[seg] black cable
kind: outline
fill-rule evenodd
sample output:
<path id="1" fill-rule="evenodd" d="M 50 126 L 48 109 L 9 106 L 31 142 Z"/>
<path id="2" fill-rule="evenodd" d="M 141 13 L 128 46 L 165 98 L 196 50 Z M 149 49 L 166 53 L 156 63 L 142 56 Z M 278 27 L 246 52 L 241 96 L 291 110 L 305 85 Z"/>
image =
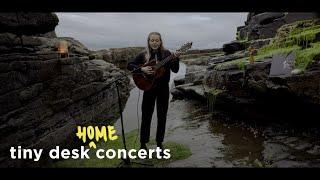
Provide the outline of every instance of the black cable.
<path id="1" fill-rule="evenodd" d="M 115 84 L 116 83 L 117 92 L 118 96 L 118 100 L 119 106 L 120 116 L 122 131 L 122 137 L 124 148 L 127 151 L 125 152 L 129 151 L 127 150 L 125 134 L 124 129 L 123 120 L 122 111 L 121 100 L 118 86 L 118 82 L 116 80 Z M 135 164 L 143 165 L 148 166 L 154 166 L 149 164 L 137 162 L 132 161 L 131 162 L 129 158 L 120 158 L 122 159 L 122 163 L 119 164 L 118 168 L 119 166 L 120 168 L 123 162 L 125 165 L 129 165 L 134 163 Z"/>
<path id="2" fill-rule="evenodd" d="M 122 134 L 122 138 L 125 151 L 127 152 L 126 142 L 124 129 L 123 121 L 122 108 L 121 103 L 121 99 L 118 85 L 118 81 L 115 81 L 118 98 L 119 108 L 120 115 Z M 127 159 L 121 158 L 124 163 L 126 164 L 130 164 L 130 159 Z"/>
<path id="3" fill-rule="evenodd" d="M 124 148 L 126 151 L 127 153 L 127 150 L 125 138 L 124 128 L 123 121 L 122 110 L 120 94 L 118 84 L 118 80 L 122 79 L 124 75 L 124 74 L 121 73 L 123 76 L 120 77 L 108 84 L 115 83 L 116 85 L 118 97 L 119 108 L 120 116 L 122 131 L 122 137 Z M 153 164 L 149 164 L 138 162 L 130 161 L 130 159 L 127 159 L 121 158 L 122 160 L 122 162 L 117 166 L 120 167 L 124 164 L 123 163 L 126 165 L 137 164 L 147 166 L 153 166 Z M 140 124 L 139 121 L 139 115 L 138 117 L 138 131 L 141 131 L 139 129 Z M 140 94 L 140 90 L 139 89 L 138 103 L 139 103 Z M 138 105 L 137 106 L 137 116 L 138 114 Z M 137 138 L 139 133 L 139 132 L 137 134 Z M 133 70 L 136 71 L 137 69 Z M 136 139 L 135 142 L 137 139 L 136 137 Z"/>
<path id="4" fill-rule="evenodd" d="M 140 130 L 140 124 L 139 111 L 138 107 L 139 107 L 140 91 L 138 88 L 138 96 L 137 107 L 136 105 L 137 109 L 137 116 L 138 124 L 137 129 L 138 129 L 136 137 L 134 144 L 134 147 L 136 147 L 136 142 L 139 136 Z"/>

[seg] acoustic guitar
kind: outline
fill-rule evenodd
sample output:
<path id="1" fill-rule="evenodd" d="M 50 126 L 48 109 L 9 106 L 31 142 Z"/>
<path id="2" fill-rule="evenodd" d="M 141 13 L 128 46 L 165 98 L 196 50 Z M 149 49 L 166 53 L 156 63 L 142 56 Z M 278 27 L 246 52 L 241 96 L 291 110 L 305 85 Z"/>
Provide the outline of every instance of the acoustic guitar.
<path id="1" fill-rule="evenodd" d="M 155 59 L 151 60 L 148 62 L 142 65 L 141 65 L 139 69 L 143 67 L 150 66 L 154 72 L 153 74 L 147 74 L 143 72 L 135 73 L 134 72 L 132 73 L 133 79 L 137 87 L 142 90 L 146 91 L 151 89 L 156 86 L 156 84 L 157 80 L 165 74 L 165 70 L 164 66 L 168 63 L 175 58 L 173 52 L 172 54 L 168 56 L 164 59 L 160 61 L 156 62 L 158 61 Z M 177 52 L 181 54 L 184 53 L 191 48 L 192 44 L 192 42 L 189 42 L 185 44 L 178 49 Z"/>

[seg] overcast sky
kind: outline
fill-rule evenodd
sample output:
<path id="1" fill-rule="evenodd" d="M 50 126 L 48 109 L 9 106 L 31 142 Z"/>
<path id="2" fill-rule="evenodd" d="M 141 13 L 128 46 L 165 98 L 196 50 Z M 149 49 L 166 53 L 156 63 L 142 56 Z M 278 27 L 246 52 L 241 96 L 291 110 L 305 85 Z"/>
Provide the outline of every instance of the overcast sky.
<path id="1" fill-rule="evenodd" d="M 146 46 L 146 39 L 149 32 L 156 31 L 161 32 L 165 47 L 172 49 L 176 49 L 188 41 L 193 41 L 193 48 L 197 49 L 220 48 L 225 43 L 236 39 L 236 27 L 244 25 L 248 13 L 56 13 L 59 18 L 59 24 L 56 29 L 57 36 L 62 37 L 72 37 L 78 40 L 90 49 L 94 50 L 123 47 Z"/>

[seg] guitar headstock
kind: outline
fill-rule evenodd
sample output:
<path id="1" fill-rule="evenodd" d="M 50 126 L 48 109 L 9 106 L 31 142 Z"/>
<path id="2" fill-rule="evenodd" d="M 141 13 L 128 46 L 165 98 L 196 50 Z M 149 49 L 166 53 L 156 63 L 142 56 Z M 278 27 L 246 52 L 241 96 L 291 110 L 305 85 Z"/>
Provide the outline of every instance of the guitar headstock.
<path id="1" fill-rule="evenodd" d="M 188 51 L 192 46 L 192 43 L 194 42 L 188 42 L 186 43 L 180 47 L 177 51 L 180 53 L 184 53 Z"/>

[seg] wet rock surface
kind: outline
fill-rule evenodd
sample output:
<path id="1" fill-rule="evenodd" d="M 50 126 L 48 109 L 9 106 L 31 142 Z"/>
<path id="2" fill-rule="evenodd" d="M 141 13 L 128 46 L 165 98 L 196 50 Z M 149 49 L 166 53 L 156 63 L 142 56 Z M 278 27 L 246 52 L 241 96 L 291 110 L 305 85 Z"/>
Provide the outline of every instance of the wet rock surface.
<path id="1" fill-rule="evenodd" d="M 275 58 L 280 62 L 288 62 L 287 55 L 269 55 L 256 62 L 242 66 L 241 62 L 249 59 L 249 54 L 246 50 L 242 51 L 238 48 L 230 48 L 230 54 L 204 57 L 201 63 L 197 62 L 198 58 L 191 60 L 185 60 L 187 67 L 184 84 L 179 83 L 171 92 L 175 103 L 195 103 L 191 99 L 202 103 L 203 107 L 193 106 L 183 114 L 183 119 L 189 119 L 188 123 L 194 122 L 186 131 L 193 128 L 202 132 L 205 140 L 208 144 L 199 144 L 199 146 L 217 148 L 209 151 L 213 154 L 206 154 L 207 149 L 192 147 L 194 142 L 185 142 L 190 144 L 195 153 L 205 154 L 207 158 L 202 160 L 207 167 L 319 167 L 319 142 L 318 137 L 320 124 L 317 120 L 320 114 L 319 93 L 320 82 L 318 61 L 316 56 L 313 63 L 302 72 L 295 69 L 290 69 L 284 73 L 275 73 L 272 64 Z M 277 31 L 282 25 L 299 20 L 317 17 L 315 13 L 261 13 L 249 14 L 247 25 L 238 29 L 240 34 L 246 31 L 247 42 L 243 42 L 246 48 L 250 46 L 258 49 L 271 42 Z M 172 163 L 171 167 L 188 166 L 203 166 L 196 158 L 191 158 Z M 197 139 L 188 136 L 187 132 L 179 138 L 185 139 Z M 238 42 L 233 42 L 224 46 L 227 47 L 235 44 Z M 209 138 L 208 128 L 214 136 Z M 210 123 L 204 125 L 200 118 Z M 197 109 L 202 113 L 196 114 Z M 204 113 L 204 109 L 209 110 Z M 200 159 L 199 155 L 194 155 Z M 202 143 L 200 139 L 196 140 Z M 180 78 L 179 82 L 183 82 Z"/>
<path id="2" fill-rule="evenodd" d="M 262 125 L 258 123 L 244 123 L 240 121 L 230 120 L 227 114 L 216 111 L 213 114 L 206 111 L 206 107 L 202 104 L 196 101 L 184 100 L 177 100 L 170 103 L 168 118 L 166 141 L 175 141 L 187 145 L 191 150 L 192 154 L 189 158 L 170 163 L 169 167 L 320 167 L 319 154 L 319 141 L 311 131 L 307 129 L 302 130 L 298 127 L 289 127 L 285 125 L 277 125 L 269 124 L 269 126 Z M 292 132 L 294 128 L 298 132 Z"/>
<path id="3" fill-rule="evenodd" d="M 316 118 L 319 114 L 319 90 L 320 79 L 319 75 L 320 69 L 314 66 L 303 73 L 292 73 L 275 75 L 271 73 L 273 59 L 277 57 L 277 61 L 285 61 L 286 55 L 268 57 L 259 62 L 252 64 L 247 64 L 244 69 L 240 69 L 238 64 L 233 63 L 227 64 L 218 68 L 214 68 L 219 64 L 234 60 L 232 57 L 239 55 L 227 55 L 209 59 L 209 66 L 193 65 L 187 65 L 186 76 L 185 74 L 184 84 L 179 84 L 172 91 L 173 97 L 179 99 L 188 98 L 200 100 L 206 99 L 212 92 L 220 92 L 216 94 L 214 93 L 214 103 L 217 108 L 234 114 L 238 116 L 244 116 L 263 121 L 269 121 L 269 119 L 276 121 L 281 121 L 286 120 L 296 124 L 302 119 L 307 119 L 311 126 L 318 125 Z M 180 78 L 179 82 L 183 82 Z"/>
<path id="4" fill-rule="evenodd" d="M 288 123 L 272 123 L 272 118 L 266 123 L 254 121 L 257 119 L 247 120 L 233 117 L 228 113 L 219 110 L 209 111 L 207 104 L 195 99 L 185 98 L 193 96 L 183 94 L 182 91 L 177 90 L 178 85 L 170 91 L 177 91 L 182 94 L 180 99 L 174 99 L 174 92 L 170 102 L 167 119 L 165 142 L 172 141 L 188 146 L 193 154 L 189 158 L 170 163 L 167 167 L 320 167 L 319 160 L 320 148 L 317 132 L 318 128 L 302 128 L 302 126 L 293 126 Z M 125 117 L 125 129 L 128 131 L 138 128 L 139 120 L 133 117 L 136 117 L 142 100 L 137 98 L 142 96 L 134 88 L 129 99 L 124 116 Z M 155 111 L 152 122 L 151 129 L 151 136 L 155 136 L 157 120 Z M 198 86 L 192 83 L 185 86 L 191 87 Z M 264 70 L 268 63 L 259 67 Z M 181 78 L 179 73 L 176 77 Z M 119 129 L 119 119 L 117 123 Z"/>

